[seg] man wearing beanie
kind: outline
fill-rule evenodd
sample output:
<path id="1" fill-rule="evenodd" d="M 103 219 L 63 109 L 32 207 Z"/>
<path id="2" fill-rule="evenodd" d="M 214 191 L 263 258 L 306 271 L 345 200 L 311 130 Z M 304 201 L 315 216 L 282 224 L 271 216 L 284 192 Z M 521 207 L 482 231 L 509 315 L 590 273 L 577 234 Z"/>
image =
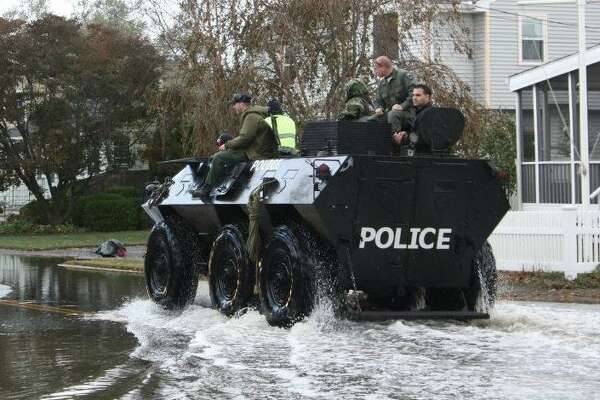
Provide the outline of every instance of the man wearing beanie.
<path id="1" fill-rule="evenodd" d="M 273 158 L 277 156 L 278 142 L 269 126 L 264 119 L 269 116 L 267 107 L 251 106 L 251 97 L 246 94 L 234 94 L 231 104 L 236 114 L 241 114 L 241 127 L 238 136 L 219 146 L 220 151 L 213 156 L 211 167 L 207 174 L 204 184 L 200 189 L 198 194 L 202 197 L 207 197 L 215 186 L 219 185 L 237 164 L 250 160 Z"/>

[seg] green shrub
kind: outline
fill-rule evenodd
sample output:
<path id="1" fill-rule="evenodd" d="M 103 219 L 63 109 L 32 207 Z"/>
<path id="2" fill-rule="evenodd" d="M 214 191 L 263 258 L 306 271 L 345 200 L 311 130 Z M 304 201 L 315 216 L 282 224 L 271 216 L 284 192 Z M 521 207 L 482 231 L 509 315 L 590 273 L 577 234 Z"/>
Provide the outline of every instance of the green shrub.
<path id="1" fill-rule="evenodd" d="M 0 225 L 0 234 L 15 234 L 30 233 L 34 224 L 30 222 L 23 219 L 18 219 L 11 222 L 4 223 Z"/>
<path id="2" fill-rule="evenodd" d="M 141 200 L 143 193 L 143 189 L 129 186 L 117 186 L 107 190 L 106 193 L 113 194 L 128 198 L 138 198 Z"/>
<path id="3" fill-rule="evenodd" d="M 73 223 L 78 226 L 95 231 L 111 231 L 132 230 L 137 229 L 143 224 L 141 219 L 140 208 L 142 194 L 141 191 L 133 187 L 113 187 L 104 192 L 93 195 L 82 197 L 78 199 L 73 211 Z"/>
<path id="4" fill-rule="evenodd" d="M 516 157 L 516 141 L 514 116 L 512 114 L 488 110 L 486 115 L 481 133 L 482 138 L 481 143 L 481 149 L 483 157 L 489 157 L 500 170 L 505 170 L 508 174 L 508 180 L 506 184 L 507 193 L 513 193 L 516 189 L 516 167 L 514 161 Z"/>
<path id="5" fill-rule="evenodd" d="M 547 281 L 559 281 L 563 282 L 566 280 L 564 272 L 556 271 L 549 271 L 547 272 L 542 272 L 542 278 Z"/>
<path id="6" fill-rule="evenodd" d="M 48 218 L 41 205 L 39 201 L 34 200 L 23 206 L 19 211 L 20 219 L 26 220 L 32 224 L 44 225 L 48 224 Z"/>
<path id="7" fill-rule="evenodd" d="M 69 224 L 57 225 L 46 225 L 34 224 L 29 221 L 22 219 L 8 223 L 0 224 L 0 235 L 17 234 L 51 234 L 74 233 L 83 231 L 82 229 Z"/>
<path id="8" fill-rule="evenodd" d="M 124 198 L 116 194 L 108 193 L 99 193 L 95 195 L 85 196 L 80 198 L 76 200 L 75 206 L 73 210 L 72 219 L 73 223 L 77 226 L 89 228 L 92 229 L 86 225 L 86 220 L 87 208 L 88 204 L 97 201 L 114 201 L 119 200 Z"/>
<path id="9" fill-rule="evenodd" d="M 6 222 L 9 223 L 13 223 L 18 221 L 21 220 L 19 214 L 10 214 L 12 215 L 8 215 L 7 219 L 6 217 Z"/>
<path id="10" fill-rule="evenodd" d="M 139 222 L 139 202 L 133 199 L 117 196 L 117 198 L 106 198 L 104 195 L 97 198 L 88 199 L 83 207 L 83 213 L 81 217 L 82 226 L 94 231 L 119 231 L 137 229 Z"/>
<path id="11" fill-rule="evenodd" d="M 578 287 L 589 288 L 600 288 L 600 272 L 595 270 L 593 272 L 587 273 L 580 273 L 574 281 Z"/>

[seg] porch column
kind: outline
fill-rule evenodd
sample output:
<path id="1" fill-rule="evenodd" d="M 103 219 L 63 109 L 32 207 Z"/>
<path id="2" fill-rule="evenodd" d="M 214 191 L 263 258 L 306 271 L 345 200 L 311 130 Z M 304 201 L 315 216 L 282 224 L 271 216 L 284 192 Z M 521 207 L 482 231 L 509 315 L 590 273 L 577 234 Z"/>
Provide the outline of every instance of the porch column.
<path id="1" fill-rule="evenodd" d="M 570 141 L 571 183 L 572 181 L 571 190 L 572 205 L 577 203 L 577 197 L 576 190 L 577 186 L 576 179 L 580 179 L 580 175 L 576 172 L 578 171 L 577 166 L 578 165 L 576 156 L 579 156 L 579 147 L 578 145 L 579 141 L 575 136 L 579 132 L 578 127 L 577 110 L 576 106 L 577 100 L 577 93 L 576 95 L 577 85 L 575 75 L 572 71 L 568 74 L 569 112 L 569 131 Z"/>
<path id="2" fill-rule="evenodd" d="M 515 161 L 516 165 L 516 182 L 518 209 L 522 209 L 523 200 L 522 185 L 522 154 L 523 148 L 522 143 L 523 139 L 522 124 L 522 99 L 521 101 L 522 92 L 517 90 L 516 95 L 516 123 L 515 127 L 516 141 L 516 157 Z"/>
<path id="3" fill-rule="evenodd" d="M 539 111 L 540 104 L 540 100 L 538 93 L 538 85 L 534 83 L 533 88 L 533 102 L 534 134 L 534 150 L 535 172 L 535 201 L 538 205 L 540 202 L 540 178 L 539 167 L 540 153 L 539 155 L 540 147 L 540 135 L 542 130 L 541 127 L 540 109 Z"/>
<path id="4" fill-rule="evenodd" d="M 587 84 L 587 66 L 585 58 L 586 48 L 585 17 L 585 0 L 578 0 L 578 8 L 579 44 L 579 103 L 580 107 L 579 120 L 579 129 L 582 179 L 581 185 L 582 191 L 582 204 L 584 208 L 590 206 L 590 175 L 588 133 L 588 108 L 587 95 L 588 91 Z"/>

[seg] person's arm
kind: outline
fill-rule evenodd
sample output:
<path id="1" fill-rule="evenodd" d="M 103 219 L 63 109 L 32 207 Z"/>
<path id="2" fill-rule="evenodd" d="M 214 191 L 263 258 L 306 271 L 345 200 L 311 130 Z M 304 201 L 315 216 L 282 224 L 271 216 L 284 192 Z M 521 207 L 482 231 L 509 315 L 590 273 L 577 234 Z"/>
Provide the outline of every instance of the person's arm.
<path id="1" fill-rule="evenodd" d="M 239 135 L 235 138 L 225 143 L 225 149 L 232 150 L 242 150 L 246 149 L 253 143 L 256 138 L 257 133 L 258 129 L 258 125 L 261 119 L 258 115 L 253 113 L 246 116 L 244 120 L 240 129 Z"/>
<path id="2" fill-rule="evenodd" d="M 407 91 L 407 96 L 405 100 L 400 104 L 402 106 L 403 110 L 408 110 L 408 108 L 412 107 L 412 92 L 414 87 L 416 83 L 413 76 L 408 72 L 404 74 L 403 79 L 402 85 Z"/>
<path id="3" fill-rule="evenodd" d="M 381 109 L 385 112 L 385 100 L 382 95 L 381 84 L 382 86 L 383 82 L 380 82 L 376 90 L 376 94 L 374 103 L 375 109 Z"/>

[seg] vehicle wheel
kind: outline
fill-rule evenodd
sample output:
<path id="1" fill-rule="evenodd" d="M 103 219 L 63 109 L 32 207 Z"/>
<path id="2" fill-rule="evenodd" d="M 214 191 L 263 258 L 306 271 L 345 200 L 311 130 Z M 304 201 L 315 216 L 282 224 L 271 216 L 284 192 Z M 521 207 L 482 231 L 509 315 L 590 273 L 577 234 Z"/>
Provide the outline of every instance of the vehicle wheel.
<path id="1" fill-rule="evenodd" d="M 255 267 L 249 258 L 245 245 L 245 238 L 240 229 L 234 225 L 226 225 L 222 229 L 213 243 L 209 261 L 208 271 L 209 291 L 212 304 L 222 313 L 228 316 L 247 306 L 253 293 L 254 285 Z"/>
<path id="2" fill-rule="evenodd" d="M 486 241 L 482 246 L 480 250 L 473 259 L 473 267 L 472 286 L 464 292 L 469 310 L 483 312 L 487 312 L 492 308 L 496 298 L 497 282 L 497 277 L 496 262 L 490 244 Z"/>
<path id="3" fill-rule="evenodd" d="M 275 229 L 264 252 L 259 271 L 259 293 L 262 312 L 270 325 L 279 326 L 290 326 L 301 319 L 310 312 L 312 301 L 310 281 L 307 270 L 303 264 L 307 258 L 307 254 L 301 247 L 298 236 L 292 229 L 284 225 Z"/>
<path id="4" fill-rule="evenodd" d="M 144 269 L 147 291 L 150 298 L 156 303 L 168 309 L 177 309 L 182 308 L 194 301 L 198 282 L 198 270 L 196 264 L 189 254 L 181 240 L 175 233 L 172 227 L 162 221 L 154 226 L 149 236 L 144 264 Z"/>

